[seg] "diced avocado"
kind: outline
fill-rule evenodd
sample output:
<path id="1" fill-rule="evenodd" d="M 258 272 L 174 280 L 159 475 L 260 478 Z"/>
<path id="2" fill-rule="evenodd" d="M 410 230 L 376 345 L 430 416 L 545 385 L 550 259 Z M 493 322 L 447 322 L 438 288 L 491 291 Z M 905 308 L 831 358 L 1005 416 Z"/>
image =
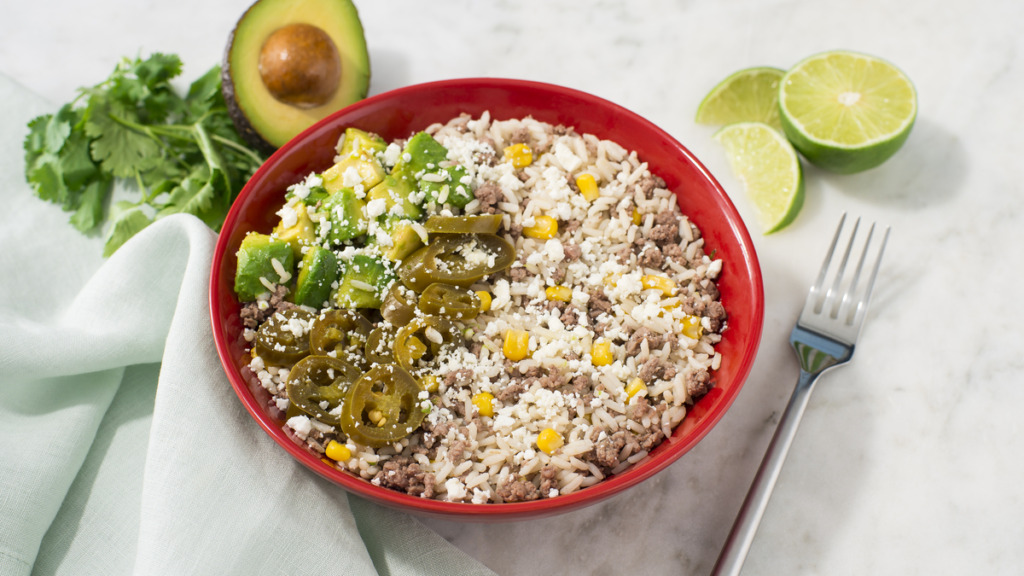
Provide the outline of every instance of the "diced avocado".
<path id="1" fill-rule="evenodd" d="M 230 35 L 222 66 L 223 94 L 230 114 L 240 134 L 251 144 L 264 152 L 271 152 L 322 118 L 365 97 L 369 86 L 370 64 L 363 28 L 353 0 L 257 0 L 242 16 Z"/>
<path id="2" fill-rule="evenodd" d="M 339 274 L 337 258 L 331 250 L 320 248 L 310 248 L 303 257 L 297 277 L 294 298 L 296 304 L 319 308 L 328 300 L 333 285 L 338 279 Z"/>
<path id="3" fill-rule="evenodd" d="M 291 246 L 296 259 L 302 258 L 302 246 L 312 246 L 316 240 L 315 227 L 307 212 L 305 204 L 297 203 L 287 209 L 295 210 L 296 222 L 287 228 L 284 216 L 272 233 L 275 238 L 288 242 Z"/>
<path id="4" fill-rule="evenodd" d="M 362 236 L 367 232 L 366 202 L 357 196 L 354 190 L 350 188 L 342 188 L 334 193 L 324 201 L 324 206 L 327 211 L 330 228 L 327 237 L 332 243 L 337 244 Z"/>
<path id="5" fill-rule="evenodd" d="M 331 297 L 335 306 L 343 308 L 379 308 L 389 287 L 396 277 L 391 267 L 379 258 L 362 254 L 358 254 L 353 256 L 349 262 L 344 265 L 344 270 L 339 287 Z"/>
<path id="6" fill-rule="evenodd" d="M 458 165 L 446 167 L 440 165 L 447 160 L 447 149 L 426 132 L 418 132 L 406 144 L 401 159 L 393 169 L 392 174 L 400 176 L 411 176 L 415 178 L 419 189 L 425 194 L 425 201 L 450 204 L 461 208 L 473 200 L 474 196 L 468 183 L 462 181 L 467 174 L 464 168 Z"/>
<path id="7" fill-rule="evenodd" d="M 401 203 L 403 217 L 418 220 L 422 217 L 423 213 L 422 209 L 413 199 L 416 188 L 414 179 L 392 174 L 388 175 L 368 192 L 367 197 L 368 201 L 383 199 L 386 204 L 386 212 L 387 216 L 393 216 L 391 210 L 397 204 Z"/>
<path id="8" fill-rule="evenodd" d="M 344 132 L 338 152 L 339 156 L 345 157 L 354 155 L 365 156 L 373 156 L 377 153 L 383 152 L 386 148 L 387 144 L 385 140 L 379 136 L 353 127 L 348 127 Z"/>
<path id="9" fill-rule="evenodd" d="M 334 192 L 344 187 L 353 187 L 360 184 L 368 191 L 385 177 L 385 171 L 379 160 L 371 155 L 351 155 L 342 157 L 336 164 L 324 171 L 322 175 L 324 188 L 329 192 Z M 348 171 L 354 171 L 355 175 L 347 176 Z"/>
<path id="10" fill-rule="evenodd" d="M 420 236 L 413 228 L 410 221 L 399 220 L 393 223 L 390 235 L 392 241 L 392 245 L 383 249 L 382 252 L 386 258 L 393 262 L 397 262 L 403 260 L 410 254 L 420 248 L 424 245 Z"/>
<path id="11" fill-rule="evenodd" d="M 301 200 L 302 203 L 308 206 L 313 206 L 329 197 L 330 193 L 321 185 L 317 185 L 308 187 L 308 193 Z M 290 201 L 296 197 L 296 188 L 290 188 L 286 194 L 286 200 Z"/>
<path id="12" fill-rule="evenodd" d="M 290 280 L 295 264 L 294 255 L 290 243 L 275 239 L 270 236 L 253 232 L 248 234 L 243 240 L 237 253 L 237 265 L 235 279 L 235 291 L 240 301 L 247 302 L 255 300 L 257 296 L 269 291 L 261 278 L 272 284 L 284 284 Z M 287 275 L 283 278 L 279 275 L 274 263 L 275 259 Z"/>

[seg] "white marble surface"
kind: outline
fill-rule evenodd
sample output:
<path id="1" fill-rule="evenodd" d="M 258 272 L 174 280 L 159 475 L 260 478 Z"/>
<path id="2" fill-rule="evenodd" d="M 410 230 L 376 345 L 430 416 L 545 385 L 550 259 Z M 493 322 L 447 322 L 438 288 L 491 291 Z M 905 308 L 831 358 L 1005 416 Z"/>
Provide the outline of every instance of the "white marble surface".
<path id="1" fill-rule="evenodd" d="M 827 376 L 816 389 L 747 563 L 744 574 L 1018 574 L 1024 565 L 1024 439 L 1019 424 L 1024 408 L 1024 257 L 1024 189 L 1021 172 L 1024 81 L 1024 5 L 1015 0 L 721 1 L 663 0 L 587 2 L 358 1 L 370 48 L 374 93 L 421 81 L 468 76 L 506 76 L 565 84 L 607 98 L 650 118 L 688 146 L 722 182 L 752 226 L 755 222 L 709 128 L 695 125 L 692 115 L 705 92 L 728 73 L 751 65 L 787 66 L 816 51 L 843 47 L 881 55 L 900 65 L 916 83 L 921 101 L 918 122 L 904 149 L 881 168 L 849 177 L 807 169 L 807 204 L 794 226 L 771 238 L 754 234 L 765 278 L 767 313 L 761 350 L 748 382 L 730 412 L 699 446 L 665 471 L 634 490 L 588 509 L 540 521 L 487 525 L 428 520 L 429 526 L 500 574 L 705 574 L 710 571 L 795 381 L 798 368 L 785 340 L 841 210 L 893 225 L 893 234 L 870 317 L 853 364 Z M 55 103 L 72 98 L 75 88 L 101 80 L 120 56 L 164 50 L 182 55 L 189 80 L 219 61 L 229 30 L 250 0 L 129 0 L 4 2 L 0 8 L 0 70 Z"/>

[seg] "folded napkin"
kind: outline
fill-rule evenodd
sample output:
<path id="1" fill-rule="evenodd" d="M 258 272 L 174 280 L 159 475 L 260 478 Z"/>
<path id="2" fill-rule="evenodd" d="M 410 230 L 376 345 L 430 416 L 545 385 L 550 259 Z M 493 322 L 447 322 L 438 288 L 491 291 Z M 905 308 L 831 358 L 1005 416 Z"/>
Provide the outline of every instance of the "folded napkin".
<path id="1" fill-rule="evenodd" d="M 0 118 L 0 191 L 4 206 L 0 219 L 0 369 L 0 575 L 48 574 L 103 575 L 274 574 L 492 574 L 489 570 L 408 515 L 358 499 L 297 464 L 251 420 L 235 396 L 219 364 L 210 329 L 207 289 L 215 234 L 195 218 L 182 215 L 164 218 L 137 235 L 106 262 L 101 258 L 102 240 L 79 235 L 60 208 L 37 199 L 23 179 L 22 143 L 28 119 L 56 109 L 0 75 L 0 100 L 6 107 Z"/>

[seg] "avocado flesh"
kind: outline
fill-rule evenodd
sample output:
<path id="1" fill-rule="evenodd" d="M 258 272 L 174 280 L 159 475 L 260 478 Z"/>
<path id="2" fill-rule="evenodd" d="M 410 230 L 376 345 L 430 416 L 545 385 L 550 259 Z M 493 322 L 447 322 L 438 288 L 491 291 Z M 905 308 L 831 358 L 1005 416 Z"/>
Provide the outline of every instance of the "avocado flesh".
<path id="1" fill-rule="evenodd" d="M 371 256 L 361 254 L 357 254 L 345 265 L 340 284 L 331 297 L 335 306 L 342 308 L 380 308 L 384 295 L 396 277 L 390 268 L 381 260 Z M 372 287 L 369 291 L 364 285 Z"/>
<path id="2" fill-rule="evenodd" d="M 239 133 L 255 148 L 263 152 L 270 153 L 319 120 L 336 111 L 365 97 L 368 91 L 370 74 L 369 58 L 362 26 L 356 9 L 351 0 L 258 0 L 243 15 L 230 35 L 222 69 L 223 93 L 231 116 Z M 259 70 L 259 59 L 264 42 L 278 29 L 289 24 L 308 24 L 320 28 L 331 38 L 341 59 L 341 75 L 338 88 L 328 102 L 318 106 L 305 108 L 287 104 L 276 99 L 264 83 Z"/>
<path id="3" fill-rule="evenodd" d="M 332 251 L 322 248 L 310 248 L 304 256 L 296 281 L 296 287 L 294 298 L 296 304 L 319 308 L 328 300 L 333 285 L 338 279 L 338 266 L 337 259 Z"/>
<path id="4" fill-rule="evenodd" d="M 291 275 L 295 265 L 294 256 L 291 245 L 287 242 L 270 237 L 272 236 L 256 233 L 249 233 L 243 240 L 236 255 L 237 263 L 234 288 L 240 302 L 254 301 L 261 294 L 269 291 L 261 279 L 262 278 L 273 284 L 286 283 L 288 279 L 283 279 L 277 272 L 273 263 L 276 258 L 287 274 Z"/>
<path id="5" fill-rule="evenodd" d="M 419 132 L 409 139 L 403 151 L 402 160 L 396 164 L 392 172 L 395 177 L 408 179 L 414 178 L 420 190 L 424 193 L 426 202 L 446 203 L 461 208 L 470 202 L 474 197 L 469 185 L 460 182 L 466 175 L 465 169 L 458 165 L 446 168 L 441 168 L 441 163 L 447 160 L 447 149 L 426 132 Z M 427 174 L 442 176 L 442 181 L 422 178 Z"/>
<path id="6" fill-rule="evenodd" d="M 307 212 L 305 204 L 301 203 L 297 203 L 294 207 L 296 214 L 296 221 L 294 225 L 286 227 L 284 221 L 279 222 L 272 233 L 274 238 L 288 242 L 292 248 L 296 259 L 302 259 L 302 248 L 305 246 L 310 246 L 314 244 L 316 240 L 315 226 Z"/>
<path id="7" fill-rule="evenodd" d="M 324 204 L 331 226 L 327 234 L 329 241 L 333 244 L 337 245 L 361 236 L 367 232 L 368 224 L 365 212 L 366 202 L 362 199 L 358 198 L 354 190 L 350 188 L 341 188 L 325 200 Z"/>

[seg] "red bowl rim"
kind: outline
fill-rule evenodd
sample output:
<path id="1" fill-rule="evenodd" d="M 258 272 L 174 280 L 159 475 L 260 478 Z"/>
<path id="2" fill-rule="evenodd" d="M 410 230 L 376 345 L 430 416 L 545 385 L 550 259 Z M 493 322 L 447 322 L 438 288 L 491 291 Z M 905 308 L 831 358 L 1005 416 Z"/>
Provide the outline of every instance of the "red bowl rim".
<path id="1" fill-rule="evenodd" d="M 476 521 L 513 520 L 553 515 L 580 508 L 607 498 L 644 481 L 673 463 L 705 437 L 720 420 L 741 390 L 753 364 L 759 346 L 764 314 L 763 280 L 753 242 L 735 206 L 715 178 L 689 150 L 662 129 L 634 112 L 603 98 L 571 88 L 536 81 L 486 77 L 471 77 L 414 84 L 374 95 L 342 109 L 313 125 L 279 149 L 261 166 L 245 186 L 226 217 L 222 232 L 233 229 L 238 219 L 239 206 L 253 191 L 263 175 L 270 170 L 276 159 L 299 147 L 306 138 L 323 127 L 335 124 L 339 118 L 400 96 L 436 90 L 480 87 L 513 91 L 521 90 L 538 91 L 571 98 L 592 106 L 602 107 L 659 137 L 662 145 L 668 144 L 706 180 L 715 194 L 714 201 L 728 224 L 727 228 L 739 246 L 742 268 L 749 278 L 751 316 L 746 319 L 749 326 L 747 340 L 741 347 L 739 357 L 731 361 L 740 363 L 731 385 L 726 390 L 716 387 L 705 398 L 714 396 L 714 404 L 682 441 L 674 433 L 647 457 L 624 471 L 587 488 L 555 498 L 505 504 L 478 504 L 450 502 L 417 497 L 374 485 L 347 472 L 329 466 L 294 441 L 269 417 L 230 358 L 228 336 L 221 321 L 226 312 L 218 295 L 229 237 L 226 233 L 219 234 L 211 268 L 209 304 L 214 340 L 221 363 L 234 390 L 248 412 L 274 441 L 309 469 L 352 492 L 384 505 L 413 513 L 444 518 Z M 684 423 L 693 417 L 688 413 Z"/>

